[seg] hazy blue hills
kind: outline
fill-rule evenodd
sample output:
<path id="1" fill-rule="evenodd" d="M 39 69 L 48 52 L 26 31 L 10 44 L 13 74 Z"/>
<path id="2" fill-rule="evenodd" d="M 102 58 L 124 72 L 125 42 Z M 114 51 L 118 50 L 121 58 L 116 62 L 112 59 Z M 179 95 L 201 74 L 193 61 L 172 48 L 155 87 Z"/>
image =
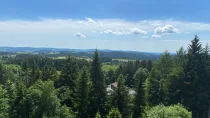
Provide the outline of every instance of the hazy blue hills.
<path id="1" fill-rule="evenodd" d="M 58 48 L 42 48 L 24 47 L 0 47 L 0 52 L 18 53 L 34 53 L 43 55 L 52 57 L 61 56 L 65 56 L 70 55 L 78 57 L 92 57 L 95 50 L 96 49 L 76 49 Z M 151 59 L 149 60 L 154 60 L 158 59 L 161 53 L 149 52 L 128 51 L 115 50 L 103 49 L 105 50 L 99 50 L 99 52 L 102 58 L 108 58 L 113 59 L 117 58 L 128 59 L 135 59 L 146 60 Z M 56 52 L 57 53 L 52 53 L 52 52 Z"/>

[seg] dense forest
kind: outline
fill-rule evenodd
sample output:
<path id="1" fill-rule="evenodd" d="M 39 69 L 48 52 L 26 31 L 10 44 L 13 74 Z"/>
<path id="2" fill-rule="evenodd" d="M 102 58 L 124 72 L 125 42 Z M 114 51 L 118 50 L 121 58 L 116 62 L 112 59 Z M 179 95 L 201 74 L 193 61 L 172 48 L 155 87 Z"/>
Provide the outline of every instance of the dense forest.
<path id="1" fill-rule="evenodd" d="M 210 62 L 209 49 L 208 45 L 203 46 L 196 35 L 185 50 L 182 46 L 175 55 L 168 52 L 163 52 L 158 60 L 132 60 L 120 62 L 104 62 L 97 49 L 90 60 L 75 57 L 71 55 L 61 59 L 48 57 L 40 55 L 20 54 L 1 57 L 0 68 L 0 118 L 208 118 L 210 102 Z"/>

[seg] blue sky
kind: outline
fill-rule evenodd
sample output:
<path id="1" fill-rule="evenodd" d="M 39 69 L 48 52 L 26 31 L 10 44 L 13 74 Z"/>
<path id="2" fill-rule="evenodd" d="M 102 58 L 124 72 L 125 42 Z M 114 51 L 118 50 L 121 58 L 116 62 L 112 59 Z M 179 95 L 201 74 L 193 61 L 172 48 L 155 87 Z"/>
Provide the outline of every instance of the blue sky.
<path id="1" fill-rule="evenodd" d="M 92 48 L 122 50 L 150 51 L 151 52 L 160 52 L 167 50 L 174 52 L 181 46 L 187 47 L 187 46 L 197 33 L 203 43 L 203 44 L 210 43 L 210 15 L 207 15 L 210 13 L 209 0 L 173 0 L 175 1 L 167 0 L 14 0 L 0 0 L 0 46 L 11 46 L 44 47 L 67 48 L 81 48 L 83 49 Z"/>

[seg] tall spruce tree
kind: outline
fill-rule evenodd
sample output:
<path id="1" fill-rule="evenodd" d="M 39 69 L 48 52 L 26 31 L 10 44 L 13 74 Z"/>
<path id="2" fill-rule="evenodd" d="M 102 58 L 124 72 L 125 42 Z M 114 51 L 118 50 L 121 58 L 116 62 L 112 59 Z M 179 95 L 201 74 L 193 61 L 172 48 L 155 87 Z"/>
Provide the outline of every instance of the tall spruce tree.
<path id="1" fill-rule="evenodd" d="M 209 76 L 209 72 L 208 65 L 209 67 L 208 58 L 205 57 L 209 57 L 207 53 L 209 53 L 204 51 L 201 44 L 197 35 L 196 35 L 194 39 L 191 42 L 191 43 L 188 48 L 188 56 L 187 54 L 188 61 L 185 70 L 184 86 L 185 85 L 183 90 L 184 94 L 184 105 L 189 108 L 192 112 L 192 114 L 193 118 L 202 118 L 207 117 L 208 113 L 208 111 L 209 93 L 206 91 L 209 91 L 209 84 L 210 80 L 208 74 Z"/>
<path id="2" fill-rule="evenodd" d="M 81 118 L 87 118 L 89 117 L 88 110 L 87 110 L 89 102 L 88 100 L 88 96 L 91 88 L 90 75 L 87 69 L 88 68 L 84 68 L 81 73 L 79 78 L 78 79 L 76 93 L 76 106 L 78 113 L 78 117 Z"/>
<path id="3" fill-rule="evenodd" d="M 93 118 L 98 110 L 103 117 L 105 115 L 105 111 L 106 95 L 106 91 L 105 82 L 101 67 L 101 62 L 97 49 L 94 54 L 91 66 L 91 75 L 92 87 L 92 91 L 90 93 L 90 104 L 88 110 L 89 108 L 89 113 L 92 113 L 89 115 Z"/>
<path id="4" fill-rule="evenodd" d="M 73 102 L 75 98 L 75 97 L 74 93 L 75 95 L 76 81 L 78 76 L 78 72 L 79 70 L 78 65 L 76 59 L 76 58 L 70 56 L 69 55 L 65 61 L 65 65 L 64 63 L 61 73 L 60 78 L 55 84 L 57 88 L 60 88 L 59 96 L 60 100 L 61 98 L 62 104 L 66 104 L 68 107 L 72 107 L 73 109 L 74 105 Z"/>
<path id="5" fill-rule="evenodd" d="M 145 81 L 147 78 L 149 74 L 148 70 L 144 68 L 139 68 L 136 72 L 134 76 L 134 78 L 136 82 L 135 90 L 136 92 L 134 100 L 134 107 L 133 118 L 139 118 L 143 117 L 144 113 L 144 109 L 146 105 L 146 100 L 145 96 L 146 97 L 144 85 Z"/>
<path id="6" fill-rule="evenodd" d="M 147 68 L 149 72 L 151 71 L 152 67 L 152 62 L 153 61 L 149 60 L 147 62 Z"/>
<path id="7" fill-rule="evenodd" d="M 4 68 L 2 63 L 0 63 L 0 84 L 5 85 L 6 81 L 4 77 Z"/>

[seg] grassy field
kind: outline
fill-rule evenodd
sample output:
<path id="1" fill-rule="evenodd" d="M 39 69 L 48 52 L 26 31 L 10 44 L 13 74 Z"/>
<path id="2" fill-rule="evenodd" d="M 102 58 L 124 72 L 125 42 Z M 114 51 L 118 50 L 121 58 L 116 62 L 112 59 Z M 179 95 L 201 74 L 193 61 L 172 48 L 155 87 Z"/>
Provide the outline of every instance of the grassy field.
<path id="1" fill-rule="evenodd" d="M 119 67 L 116 65 L 102 65 L 102 70 L 105 72 L 111 69 L 115 70 Z"/>
<path id="2" fill-rule="evenodd" d="M 112 61 L 113 61 L 126 62 L 130 61 L 134 61 L 136 60 L 128 59 L 112 59 Z"/>

